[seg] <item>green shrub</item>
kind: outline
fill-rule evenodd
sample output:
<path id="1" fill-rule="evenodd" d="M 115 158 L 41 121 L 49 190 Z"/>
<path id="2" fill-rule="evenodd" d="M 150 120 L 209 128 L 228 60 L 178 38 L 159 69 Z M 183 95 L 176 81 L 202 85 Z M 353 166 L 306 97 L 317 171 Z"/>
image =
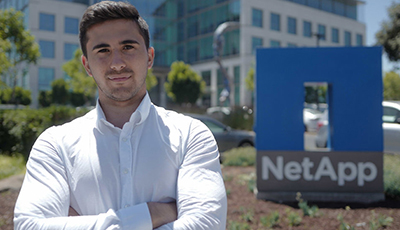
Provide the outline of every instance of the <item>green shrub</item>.
<path id="1" fill-rule="evenodd" d="M 261 217 L 260 220 L 261 224 L 265 227 L 269 228 L 273 228 L 278 226 L 279 222 L 280 215 L 278 211 L 275 211 L 270 214 L 271 215 Z"/>
<path id="2" fill-rule="evenodd" d="M 303 212 L 303 214 L 304 216 L 317 217 L 321 215 L 319 208 L 315 205 L 314 205 L 311 207 L 309 206 L 307 201 L 305 201 L 301 198 L 301 194 L 302 193 L 298 192 L 296 198 L 296 199 L 298 202 L 298 206 Z"/>
<path id="3" fill-rule="evenodd" d="M 249 230 L 251 229 L 248 223 L 242 223 L 234 221 L 229 221 L 227 230 Z"/>
<path id="4" fill-rule="evenodd" d="M 244 130 L 253 130 L 254 119 L 254 115 L 253 110 L 245 106 L 241 107 L 234 107 L 229 115 L 224 115 L 222 121 L 225 124 L 235 129 Z"/>
<path id="5" fill-rule="evenodd" d="M 3 110 L 0 111 L 0 154 L 7 155 L 11 155 L 16 152 L 21 153 L 27 159 L 32 146 L 37 137 L 47 128 L 53 125 L 58 125 L 64 123 L 82 115 L 87 112 L 87 109 L 83 109 L 79 110 L 75 108 L 63 106 L 51 106 L 51 107 L 40 109 L 33 109 Z"/>
<path id="6" fill-rule="evenodd" d="M 224 166 L 255 166 L 256 152 L 254 147 L 241 147 L 239 148 L 235 148 L 227 151 L 223 153 L 222 158 L 222 162 Z"/>
<path id="7" fill-rule="evenodd" d="M 393 155 L 385 154 L 384 157 L 384 190 L 386 197 L 393 199 L 395 199 L 400 200 L 400 168 L 398 167 L 400 164 L 400 156 L 398 155 Z"/>
<path id="8" fill-rule="evenodd" d="M 286 209 L 287 219 L 290 227 L 295 226 L 299 226 L 301 223 L 302 219 L 300 215 L 296 212 L 292 211 L 289 210 L 291 209 Z"/>

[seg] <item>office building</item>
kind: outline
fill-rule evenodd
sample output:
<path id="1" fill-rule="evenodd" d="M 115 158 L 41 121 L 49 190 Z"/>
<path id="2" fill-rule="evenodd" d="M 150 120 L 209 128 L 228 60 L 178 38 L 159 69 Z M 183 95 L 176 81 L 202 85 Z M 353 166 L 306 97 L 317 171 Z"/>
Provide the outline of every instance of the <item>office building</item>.
<path id="1" fill-rule="evenodd" d="M 193 69 L 201 75 L 207 84 L 207 90 L 200 103 L 205 106 L 220 106 L 219 97 L 224 87 L 224 79 L 218 65 L 214 60 L 213 37 L 215 29 L 221 24 L 227 21 L 237 22 L 240 26 L 224 33 L 224 42 L 222 63 L 233 83 L 230 99 L 231 105 L 252 105 L 252 93 L 246 89 L 244 82 L 248 71 L 255 63 L 255 48 L 260 47 L 317 47 L 360 46 L 365 45 L 366 26 L 362 21 L 364 2 L 355 0 L 192 0 L 128 0 L 134 4 L 150 26 L 151 40 L 151 45 L 155 47 L 156 53 L 154 72 L 158 76 L 159 84 L 151 92 L 152 99 L 157 104 L 165 106 L 167 101 L 164 90 L 164 85 L 171 63 L 177 60 L 181 60 L 192 65 Z M 49 89 L 52 80 L 65 76 L 60 66 L 71 57 L 74 49 L 78 47 L 78 21 L 88 5 L 93 4 L 93 0 L 86 1 L 16 0 L 0 0 L 0 8 L 7 8 L 12 6 L 21 9 L 25 12 L 27 26 L 35 36 L 41 48 L 42 57 L 37 66 L 30 67 L 26 85 L 32 92 L 33 100 L 37 104 L 38 91 Z"/>

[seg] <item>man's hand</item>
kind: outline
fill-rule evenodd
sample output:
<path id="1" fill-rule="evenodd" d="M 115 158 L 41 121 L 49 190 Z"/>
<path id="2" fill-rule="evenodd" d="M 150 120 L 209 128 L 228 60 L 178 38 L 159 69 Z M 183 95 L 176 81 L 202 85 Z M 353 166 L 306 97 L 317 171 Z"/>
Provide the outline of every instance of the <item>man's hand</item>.
<path id="1" fill-rule="evenodd" d="M 175 201 L 170 203 L 165 203 L 149 202 L 147 203 L 151 217 L 153 226 L 153 229 L 174 221 L 177 219 L 177 210 L 176 203 Z"/>

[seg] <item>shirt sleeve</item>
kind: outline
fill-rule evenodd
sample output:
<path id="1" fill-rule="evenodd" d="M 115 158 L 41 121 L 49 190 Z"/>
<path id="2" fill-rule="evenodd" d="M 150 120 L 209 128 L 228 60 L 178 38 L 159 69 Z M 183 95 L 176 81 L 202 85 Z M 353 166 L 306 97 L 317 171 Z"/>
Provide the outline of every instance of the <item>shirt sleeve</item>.
<path id="1" fill-rule="evenodd" d="M 85 216 L 68 217 L 68 213 L 70 204 L 70 194 L 66 171 L 64 166 L 62 157 L 57 152 L 54 136 L 51 131 L 56 128 L 51 128 L 43 133 L 34 144 L 27 165 L 27 169 L 24 181 L 15 206 L 14 215 L 14 229 L 19 230 L 33 229 L 37 230 L 52 229 L 102 230 L 123 229 L 152 229 L 150 214 L 146 203 L 144 203 L 116 211 L 111 209 L 106 212 L 97 215 Z"/>
<path id="2" fill-rule="evenodd" d="M 177 197 L 178 219 L 174 222 L 159 227 L 160 230 L 173 229 L 177 230 L 184 229 L 193 229 L 200 230 L 204 229 L 225 230 L 227 210 L 227 198 L 221 171 L 218 149 L 214 138 L 210 130 L 202 123 L 196 120 L 192 123 L 192 127 L 190 131 L 186 152 L 181 166 L 179 170 L 177 185 Z"/>

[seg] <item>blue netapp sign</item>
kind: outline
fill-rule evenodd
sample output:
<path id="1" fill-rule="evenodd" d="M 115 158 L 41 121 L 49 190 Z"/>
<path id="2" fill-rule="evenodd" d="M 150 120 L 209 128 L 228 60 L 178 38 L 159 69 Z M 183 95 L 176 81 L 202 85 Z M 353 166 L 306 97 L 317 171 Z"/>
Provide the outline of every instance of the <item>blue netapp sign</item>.
<path id="1" fill-rule="evenodd" d="M 347 47 L 343 48 L 285 48 L 257 49 L 256 87 L 256 117 L 255 130 L 257 134 L 256 142 L 257 154 L 257 185 L 259 198 L 274 199 L 278 193 L 285 194 L 300 192 L 320 193 L 317 198 L 323 200 L 324 195 L 337 198 L 344 194 L 348 197 L 352 193 L 357 195 L 364 194 L 375 200 L 383 199 L 383 165 L 382 96 L 381 47 Z M 304 126 L 303 122 L 304 90 L 304 83 L 321 83 L 328 83 L 328 95 L 330 136 L 331 152 L 310 152 L 304 151 Z"/>

